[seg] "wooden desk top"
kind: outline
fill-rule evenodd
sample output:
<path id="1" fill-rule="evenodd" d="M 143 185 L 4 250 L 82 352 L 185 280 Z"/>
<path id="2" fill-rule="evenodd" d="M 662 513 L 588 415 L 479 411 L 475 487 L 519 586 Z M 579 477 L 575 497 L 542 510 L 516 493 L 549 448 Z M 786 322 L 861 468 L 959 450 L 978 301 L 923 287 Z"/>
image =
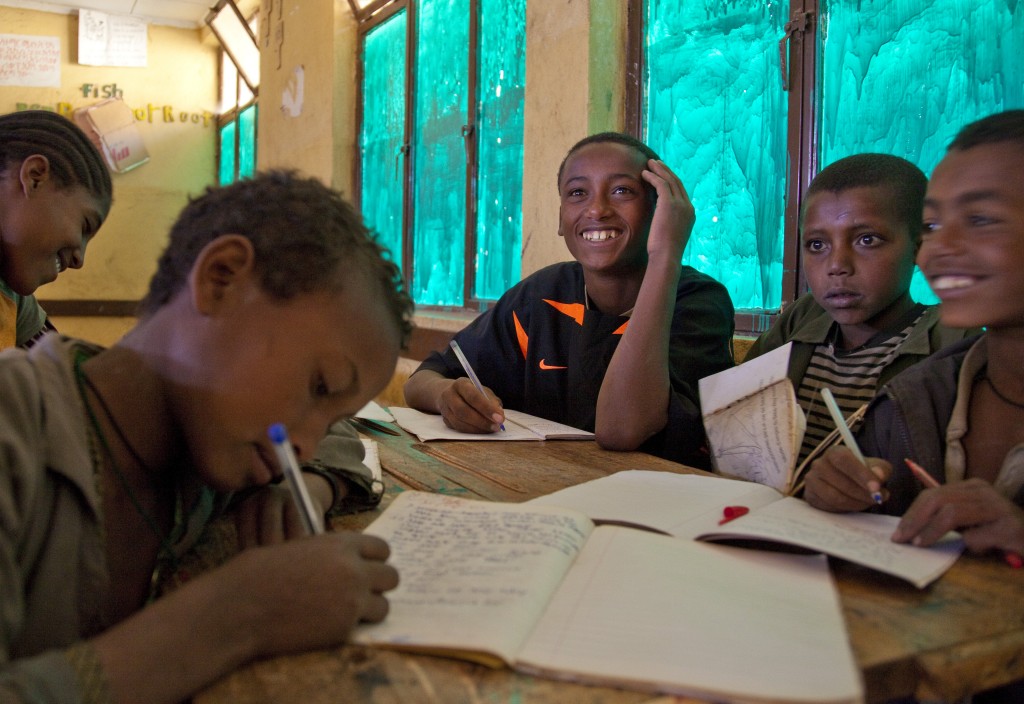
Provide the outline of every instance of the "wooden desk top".
<path id="1" fill-rule="evenodd" d="M 964 556 L 941 578 L 924 591 L 886 575 L 848 563 L 832 562 L 856 661 L 863 673 L 869 703 L 910 695 L 923 699 L 955 702 L 968 694 L 1024 678 L 1024 570 L 1012 570 L 999 559 Z M 195 698 L 196 704 L 267 702 L 371 702 L 381 704 L 404 702 L 579 702 L 587 704 L 681 704 L 697 700 L 557 682 L 442 658 L 411 655 L 358 646 L 343 646 L 335 649 L 279 658 L 251 665 L 223 679 Z M 643 469 L 690 473 L 698 471 L 645 454 L 607 452 L 588 441 L 506 442 L 416 442 L 414 437 L 369 433 L 378 444 L 389 492 L 384 502 L 407 488 L 502 501 L 520 501 L 625 469 Z M 335 523 L 335 529 L 361 529 L 380 513 L 373 511 L 344 517 Z"/>

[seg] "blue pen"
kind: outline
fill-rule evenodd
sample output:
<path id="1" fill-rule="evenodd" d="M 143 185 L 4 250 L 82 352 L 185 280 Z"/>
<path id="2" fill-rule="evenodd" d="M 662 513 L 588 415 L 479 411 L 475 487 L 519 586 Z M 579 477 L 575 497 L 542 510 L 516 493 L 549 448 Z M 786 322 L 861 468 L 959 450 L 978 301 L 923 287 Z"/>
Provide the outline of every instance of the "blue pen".
<path id="1" fill-rule="evenodd" d="M 469 363 L 463 352 L 457 342 L 454 339 L 450 341 L 450 346 L 455 354 L 468 377 L 475 387 L 482 395 L 487 396 L 479 379 Z M 505 429 L 503 422 L 499 427 L 503 432 Z"/>
<path id="2" fill-rule="evenodd" d="M 324 528 L 322 518 L 313 503 L 301 474 L 299 465 L 284 425 L 279 422 L 268 427 L 268 435 L 272 443 L 282 470 L 287 480 L 306 532 L 310 535 L 320 534 L 324 532 Z"/>

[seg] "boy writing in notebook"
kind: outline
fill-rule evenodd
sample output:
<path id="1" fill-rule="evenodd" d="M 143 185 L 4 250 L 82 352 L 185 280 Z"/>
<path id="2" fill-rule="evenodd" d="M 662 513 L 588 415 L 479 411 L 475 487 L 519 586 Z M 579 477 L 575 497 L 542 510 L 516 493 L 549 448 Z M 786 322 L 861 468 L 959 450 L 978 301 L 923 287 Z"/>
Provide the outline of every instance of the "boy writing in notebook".
<path id="1" fill-rule="evenodd" d="M 856 437 L 868 462 L 860 464 L 845 448 L 835 448 L 813 464 L 806 482 L 806 498 L 811 504 L 830 511 L 858 511 L 872 506 L 871 492 L 882 491 L 884 512 L 903 516 L 893 540 L 929 546 L 950 530 L 960 530 L 967 548 L 979 552 L 994 549 L 1024 554 L 1024 377 L 1020 372 L 1024 351 L 1024 200 L 1020 168 L 1024 160 L 1024 110 L 1012 110 L 986 117 L 965 127 L 956 137 L 929 181 L 924 210 L 924 234 L 917 261 L 941 301 L 942 323 L 956 328 L 985 327 L 985 332 L 939 352 L 891 381 L 873 402 Z M 905 464 L 907 458 L 921 465 L 941 487 L 926 489 Z"/>
<path id="2" fill-rule="evenodd" d="M 278 171 L 206 193 L 186 206 L 174 227 L 134 329 L 109 350 L 50 333 L 30 349 L 0 353 L 0 666 L 0 701 L 178 702 L 249 660 L 340 643 L 358 621 L 380 621 L 388 611 L 384 593 L 398 583 L 385 542 L 358 534 L 325 534 L 281 542 L 304 534 L 292 501 L 281 503 L 279 487 L 265 486 L 282 474 L 266 431 L 272 423 L 286 424 L 299 460 L 308 460 L 330 424 L 357 411 L 390 380 L 412 306 L 397 285 L 398 273 L 348 204 L 319 182 Z M 155 592 L 234 491 L 253 490 L 243 504 L 264 503 L 262 543 L 163 596 Z M 330 487 L 315 474 L 306 477 L 320 511 L 331 501 Z"/>
<path id="3" fill-rule="evenodd" d="M 788 372 L 808 421 L 797 462 L 801 462 L 836 427 L 820 397 L 820 388 L 830 388 L 845 418 L 873 397 L 877 389 L 898 373 L 947 345 L 965 337 L 965 332 L 941 326 L 937 307 L 915 303 L 909 291 L 921 232 L 921 211 L 927 180 L 922 171 L 905 159 L 885 154 L 866 153 L 846 157 L 826 167 L 812 180 L 801 216 L 802 266 L 810 291 L 786 308 L 772 326 L 754 342 L 745 359 L 751 359 L 793 341 Z"/>
<path id="4" fill-rule="evenodd" d="M 594 432 L 601 446 L 617 450 L 639 449 L 684 463 L 708 466 L 696 389 L 697 379 L 732 365 L 733 308 L 723 285 L 680 262 L 694 222 L 694 210 L 678 177 L 642 142 L 621 133 L 601 133 L 581 140 L 568 151 L 556 179 L 561 203 L 559 232 L 575 261 L 548 266 L 523 280 L 455 338 L 485 389 L 478 391 L 451 350 L 429 356 L 404 386 L 407 403 L 418 410 L 441 414 L 450 427 L 464 432 L 499 433 L 504 406 Z"/>

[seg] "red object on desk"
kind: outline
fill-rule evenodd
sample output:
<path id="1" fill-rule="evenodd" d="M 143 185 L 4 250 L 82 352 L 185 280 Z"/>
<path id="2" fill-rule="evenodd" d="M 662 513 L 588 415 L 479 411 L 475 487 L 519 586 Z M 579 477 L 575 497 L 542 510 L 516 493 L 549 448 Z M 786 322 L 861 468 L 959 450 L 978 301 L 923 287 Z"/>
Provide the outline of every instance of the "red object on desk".
<path id="1" fill-rule="evenodd" d="M 723 509 L 723 517 L 718 524 L 722 525 L 726 523 L 749 513 L 749 508 L 745 506 L 728 506 Z"/>

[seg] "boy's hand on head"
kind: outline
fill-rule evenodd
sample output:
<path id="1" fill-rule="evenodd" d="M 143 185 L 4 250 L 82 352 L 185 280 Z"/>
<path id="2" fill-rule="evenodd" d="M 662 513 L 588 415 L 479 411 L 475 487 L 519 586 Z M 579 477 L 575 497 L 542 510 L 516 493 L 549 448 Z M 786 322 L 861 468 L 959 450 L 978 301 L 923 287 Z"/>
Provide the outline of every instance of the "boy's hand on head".
<path id="1" fill-rule="evenodd" d="M 967 548 L 973 552 L 983 552 L 998 549 L 1024 553 L 1024 511 L 1007 498 L 999 494 L 991 484 L 981 479 L 972 479 L 923 490 L 902 518 L 893 536 L 893 541 L 923 546 L 932 545 L 951 530 L 960 531 Z"/>
<path id="2" fill-rule="evenodd" d="M 674 260 L 681 259 L 693 227 L 695 220 L 695 210 L 679 177 L 663 162 L 656 160 L 649 160 L 647 169 L 642 172 L 643 179 L 655 187 L 658 197 L 651 225 L 647 246 L 649 256 L 663 251 Z"/>
<path id="3" fill-rule="evenodd" d="M 481 394 L 468 377 L 460 377 L 444 388 L 438 402 L 438 407 L 446 425 L 457 431 L 471 433 L 492 433 L 498 431 L 504 420 L 504 412 L 500 401 L 489 388 L 484 387 L 486 394 Z"/>
<path id="4" fill-rule="evenodd" d="M 861 511 L 875 505 L 872 493 L 879 492 L 884 500 L 889 497 L 884 485 L 891 475 L 892 469 L 888 462 L 875 458 L 867 458 L 867 466 L 859 461 L 847 447 L 837 446 L 830 449 L 813 462 L 805 481 L 804 498 L 810 505 L 823 510 L 835 512 L 850 512 Z"/>

